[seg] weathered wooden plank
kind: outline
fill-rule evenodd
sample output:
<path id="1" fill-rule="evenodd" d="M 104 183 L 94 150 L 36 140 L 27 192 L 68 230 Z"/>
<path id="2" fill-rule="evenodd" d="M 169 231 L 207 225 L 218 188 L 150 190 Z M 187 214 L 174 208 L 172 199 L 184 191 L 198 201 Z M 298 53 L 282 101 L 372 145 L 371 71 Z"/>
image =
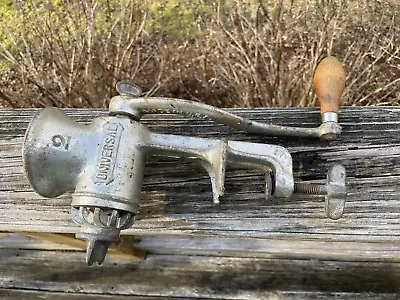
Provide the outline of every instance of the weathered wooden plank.
<path id="1" fill-rule="evenodd" d="M 76 248 L 83 250 L 87 250 L 87 242 L 83 240 L 76 239 L 74 234 L 68 233 L 59 234 L 61 233 L 35 232 L 21 232 L 21 234 L 30 237 L 44 241 L 67 245 Z M 145 259 L 146 255 L 146 252 L 132 247 L 134 236 L 122 236 L 119 242 L 111 244 L 108 250 L 108 255 L 114 256 L 119 258 L 131 260 L 134 259 Z"/>
<path id="2" fill-rule="evenodd" d="M 83 249 L 78 247 L 74 247 L 70 245 L 56 243 L 47 240 L 39 239 L 20 234 L 14 233 L 2 233 L 0 236 L 0 249 L 15 249 L 34 250 L 38 250 L 71 251 L 84 251 Z"/>
<path id="3" fill-rule="evenodd" d="M 400 292 L 400 264 L 396 263 L 371 262 L 367 263 L 353 262 L 339 262 L 312 260 L 297 260 L 211 257 L 207 256 L 151 255 L 144 261 L 127 262 L 109 257 L 102 266 L 89 267 L 82 263 L 85 254 L 80 252 L 68 252 L 9 250 L 0 250 L 0 288 L 18 289 L 68 293 L 129 295 L 133 296 L 229 299 L 284 299 L 292 294 L 301 300 L 301 295 L 323 295 L 342 300 L 342 295 L 354 293 L 363 299 L 374 298 L 380 298 L 376 294 L 391 294 Z"/>
<path id="4" fill-rule="evenodd" d="M 147 236 L 135 239 L 133 244 L 136 249 L 140 249 L 152 254 L 208 255 L 238 257 L 245 257 L 293 259 L 312 259 L 346 261 L 358 261 L 362 262 L 375 261 L 383 261 L 400 262 L 400 242 L 371 242 L 367 243 L 363 242 L 338 242 L 315 240 L 271 239 L 237 238 L 193 237 L 151 237 Z"/>
<path id="5" fill-rule="evenodd" d="M 8 289 L 0 289 L 0 300 L 11 300 L 15 299 L 22 300 L 47 300 L 45 299 L 72 300 L 82 299 L 89 300 L 108 300 L 112 299 L 121 300 L 156 300 L 165 299 L 165 297 L 147 297 L 120 295 L 109 295 L 91 294 L 73 293 L 75 294 L 59 292 L 35 291 L 28 290 Z M 378 295 L 384 298 L 379 298 L 380 299 L 394 299 L 391 295 Z M 169 296 L 168 300 L 177 300 L 194 299 L 192 298 L 175 298 L 177 297 L 170 298 Z M 378 299 L 378 298 L 365 298 L 368 299 Z M 377 295 L 371 295 L 377 297 Z M 200 298 L 197 299 L 201 300 Z"/>
<path id="6" fill-rule="evenodd" d="M 274 199 L 267 202 L 263 201 L 263 176 L 258 172 L 234 170 L 228 171 L 226 181 L 226 193 L 220 206 L 211 205 L 211 187 L 206 173 L 199 166 L 170 159 L 148 159 L 143 190 L 143 203 L 135 226 L 123 233 L 139 235 L 168 235 L 239 236 L 276 239 L 319 239 L 333 241 L 397 241 L 400 233 L 400 134 L 400 108 L 372 108 L 342 108 L 340 121 L 344 129 L 341 139 L 330 143 L 313 139 L 265 137 L 245 135 L 213 122 L 168 115 L 148 116 L 143 120 L 153 130 L 168 133 L 191 135 L 216 138 L 223 136 L 230 139 L 279 144 L 287 147 L 294 157 L 294 174 L 304 180 L 320 182 L 324 178 L 327 168 L 336 161 L 345 165 L 348 175 L 349 194 L 344 218 L 337 221 L 328 220 L 324 214 L 323 197 L 295 196 L 289 199 Z M 21 146 L 27 125 L 36 110 L 23 109 L 19 110 L 2 110 L 0 120 L 0 171 L 3 175 L 0 179 L 0 229 L 14 231 L 76 232 L 77 228 L 70 219 L 69 212 L 70 196 L 66 195 L 56 199 L 45 199 L 33 193 L 24 176 L 21 161 Z M 319 115 L 317 109 L 266 109 L 240 110 L 236 113 L 258 120 L 278 124 L 313 126 L 319 125 Z M 105 111 L 66 110 L 75 120 L 86 123 Z"/>
<path id="7" fill-rule="evenodd" d="M 70 300 L 81 299 L 90 300 L 94 299 L 105 300 L 113 299 L 120 300 L 152 300 L 167 299 L 164 297 L 150 297 L 110 295 L 89 294 L 69 293 L 38 291 L 19 290 L 9 289 L 0 289 L 0 300 L 7 300 L 19 299 L 30 300 L 41 300 L 49 299 Z M 263 299 L 274 300 L 278 300 L 283 299 L 287 300 L 320 299 L 336 299 L 347 300 L 354 299 L 377 300 L 398 300 L 398 294 L 386 294 L 364 293 L 335 293 L 303 292 L 292 292 L 279 291 L 275 292 L 269 292 L 265 294 Z M 205 298 L 184 298 L 168 297 L 167 300 L 177 300 L 196 299 L 200 300 L 205 299 L 212 299 L 215 297 Z"/>
<path id="8" fill-rule="evenodd" d="M 194 255 L 228 257 L 241 257 L 287 259 L 313 259 L 343 261 L 355 261 L 366 262 L 370 261 L 385 262 L 400 262 L 400 242 L 371 242 L 367 243 L 363 242 L 336 242 L 316 240 L 259 239 L 255 238 L 237 238 L 195 237 L 157 236 L 142 236 L 134 238 L 133 243 L 135 251 L 142 250 L 149 254 Z M 9 236 L 0 238 L 0 249 L 48 250 L 77 251 L 81 251 L 83 249 L 26 237 L 15 234 L 10 234 Z M 108 254 L 112 255 L 112 249 L 110 249 Z"/>

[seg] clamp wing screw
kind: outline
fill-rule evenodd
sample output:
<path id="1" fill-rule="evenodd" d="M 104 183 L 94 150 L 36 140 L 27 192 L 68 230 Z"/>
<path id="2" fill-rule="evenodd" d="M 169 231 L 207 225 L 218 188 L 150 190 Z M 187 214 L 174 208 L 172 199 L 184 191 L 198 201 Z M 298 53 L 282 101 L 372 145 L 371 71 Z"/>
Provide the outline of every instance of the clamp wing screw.
<path id="1" fill-rule="evenodd" d="M 309 184 L 301 182 L 295 182 L 294 187 L 294 192 L 297 193 L 308 194 L 321 195 L 325 195 L 325 211 L 327 216 L 332 219 L 336 220 L 342 217 L 344 211 L 347 195 L 345 179 L 346 175 L 344 166 L 337 164 L 332 167 L 328 172 L 326 181 L 326 185 L 316 184 Z"/>

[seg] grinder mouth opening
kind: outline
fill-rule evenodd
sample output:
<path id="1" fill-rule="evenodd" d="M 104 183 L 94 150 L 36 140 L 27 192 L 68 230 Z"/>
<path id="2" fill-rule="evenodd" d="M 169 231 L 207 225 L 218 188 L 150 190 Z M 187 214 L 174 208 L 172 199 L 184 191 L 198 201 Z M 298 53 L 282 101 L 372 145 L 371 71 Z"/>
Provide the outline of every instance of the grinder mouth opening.
<path id="1" fill-rule="evenodd" d="M 27 178 L 31 186 L 35 192 L 42 196 L 50 198 L 56 197 L 64 193 L 69 185 L 70 177 L 68 170 L 65 169 L 69 167 L 65 162 L 65 156 L 57 147 L 58 142 L 54 137 L 61 136 L 69 129 L 69 124 L 73 121 L 60 109 L 53 107 L 48 107 L 41 110 L 34 115 L 26 130 L 23 143 L 22 154 L 23 167 Z"/>
<path id="2" fill-rule="evenodd" d="M 24 135 L 23 145 L 22 150 L 22 162 L 25 173 L 29 183 L 35 192 L 43 196 L 40 185 L 36 183 L 36 175 L 34 175 L 34 160 L 35 162 L 34 154 L 32 151 L 33 142 L 36 130 L 38 126 L 38 122 L 40 119 L 43 113 L 45 113 L 46 107 L 45 109 L 41 109 L 35 113 L 28 125 L 27 129 Z"/>

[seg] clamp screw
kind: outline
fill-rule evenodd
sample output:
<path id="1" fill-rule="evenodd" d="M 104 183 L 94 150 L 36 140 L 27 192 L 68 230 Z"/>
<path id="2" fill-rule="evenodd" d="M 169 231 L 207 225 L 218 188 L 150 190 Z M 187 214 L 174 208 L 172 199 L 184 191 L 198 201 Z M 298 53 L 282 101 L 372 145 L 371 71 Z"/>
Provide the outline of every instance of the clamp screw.
<path id="1" fill-rule="evenodd" d="M 309 184 L 301 182 L 295 182 L 294 188 L 294 192 L 304 194 L 325 195 L 325 210 L 328 217 L 334 220 L 341 218 L 343 214 L 347 195 L 345 180 L 345 170 L 344 166 L 337 164 L 330 169 L 327 174 L 327 180 L 325 185 L 317 184 Z"/>

